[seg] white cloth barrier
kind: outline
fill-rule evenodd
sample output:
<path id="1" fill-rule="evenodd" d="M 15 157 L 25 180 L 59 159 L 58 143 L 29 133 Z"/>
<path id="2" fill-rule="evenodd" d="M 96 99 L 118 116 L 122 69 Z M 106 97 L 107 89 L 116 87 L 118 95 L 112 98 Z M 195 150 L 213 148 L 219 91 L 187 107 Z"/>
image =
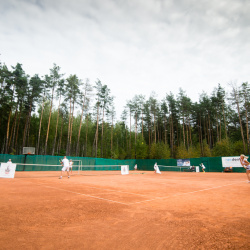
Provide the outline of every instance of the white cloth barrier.
<path id="1" fill-rule="evenodd" d="M 0 178 L 14 178 L 16 168 L 16 164 L 10 163 L 1 163 L 0 172 Z"/>
<path id="2" fill-rule="evenodd" d="M 129 174 L 129 166 L 127 165 L 122 165 L 121 168 L 121 174 L 124 175 Z"/>

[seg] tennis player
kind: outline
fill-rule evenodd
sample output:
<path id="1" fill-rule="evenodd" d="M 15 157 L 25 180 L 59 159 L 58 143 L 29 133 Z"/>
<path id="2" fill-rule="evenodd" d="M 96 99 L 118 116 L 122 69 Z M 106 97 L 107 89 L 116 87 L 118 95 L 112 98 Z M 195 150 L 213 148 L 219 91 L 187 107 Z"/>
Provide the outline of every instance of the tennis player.
<path id="1" fill-rule="evenodd" d="M 137 164 L 135 164 L 134 169 L 135 170 L 137 170 Z"/>
<path id="2" fill-rule="evenodd" d="M 70 170 L 72 175 L 72 171 L 73 163 L 72 159 L 70 159 L 69 164 L 69 172 Z"/>
<path id="3" fill-rule="evenodd" d="M 157 164 L 156 162 L 154 165 L 154 172 L 160 174 L 161 174 L 161 173 Z"/>
<path id="4" fill-rule="evenodd" d="M 12 164 L 12 162 L 10 158 L 7 163 L 10 164 Z"/>
<path id="5" fill-rule="evenodd" d="M 248 178 L 248 183 L 250 183 L 250 163 L 247 161 L 248 157 L 243 154 L 241 154 L 240 157 L 240 162 L 242 166 L 246 169 L 246 173 Z"/>
<path id="6" fill-rule="evenodd" d="M 62 173 L 66 171 L 67 171 L 68 178 L 70 178 L 69 171 L 69 161 L 66 157 L 65 155 L 64 158 L 61 162 L 61 163 L 63 167 L 61 170 L 61 177 L 60 175 L 59 179 L 62 179 Z"/>
<path id="7" fill-rule="evenodd" d="M 205 172 L 205 167 L 203 163 L 201 163 L 201 167 L 204 174 Z"/>

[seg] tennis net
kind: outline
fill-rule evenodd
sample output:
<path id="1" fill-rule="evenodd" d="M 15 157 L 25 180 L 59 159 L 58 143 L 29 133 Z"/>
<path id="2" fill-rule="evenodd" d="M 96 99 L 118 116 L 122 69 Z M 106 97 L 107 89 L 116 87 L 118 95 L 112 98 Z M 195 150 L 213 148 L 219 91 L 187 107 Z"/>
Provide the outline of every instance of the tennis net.
<path id="1" fill-rule="evenodd" d="M 83 175 L 108 175 L 125 174 L 129 174 L 129 166 L 127 165 L 84 165 L 82 166 L 81 167 L 80 174 Z"/>
<path id="2" fill-rule="evenodd" d="M 177 166 L 170 166 L 158 165 L 158 166 L 161 172 L 162 171 L 167 171 L 182 172 L 190 172 L 190 168 L 189 167 Z"/>
<path id="3" fill-rule="evenodd" d="M 73 163 L 72 168 L 69 168 L 69 171 L 70 175 L 122 175 L 129 174 L 129 166 L 127 165 L 82 165 L 82 161 L 73 161 Z M 12 164 L 16 164 L 16 173 L 18 173 L 17 177 L 32 176 L 30 177 L 39 176 L 50 176 L 52 177 L 60 175 L 60 172 L 62 168 L 62 165 L 58 164 L 59 165 L 39 164 L 18 163 L 14 163 Z"/>

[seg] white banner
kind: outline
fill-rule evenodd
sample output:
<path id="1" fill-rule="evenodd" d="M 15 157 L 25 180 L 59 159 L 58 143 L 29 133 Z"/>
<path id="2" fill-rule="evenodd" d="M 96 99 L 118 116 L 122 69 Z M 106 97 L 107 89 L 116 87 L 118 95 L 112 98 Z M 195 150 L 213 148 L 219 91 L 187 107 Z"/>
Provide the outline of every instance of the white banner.
<path id="1" fill-rule="evenodd" d="M 16 168 L 16 164 L 8 163 L 1 163 L 0 172 L 0 178 L 14 178 Z"/>
<path id="2" fill-rule="evenodd" d="M 124 175 L 129 174 L 129 166 L 127 165 L 122 165 L 121 168 L 121 174 Z"/>
<path id="3" fill-rule="evenodd" d="M 240 156 L 235 156 L 233 157 L 222 157 L 222 167 L 242 167 L 241 163 L 240 162 Z"/>
<path id="4" fill-rule="evenodd" d="M 190 159 L 177 159 L 177 166 L 190 166 Z"/>

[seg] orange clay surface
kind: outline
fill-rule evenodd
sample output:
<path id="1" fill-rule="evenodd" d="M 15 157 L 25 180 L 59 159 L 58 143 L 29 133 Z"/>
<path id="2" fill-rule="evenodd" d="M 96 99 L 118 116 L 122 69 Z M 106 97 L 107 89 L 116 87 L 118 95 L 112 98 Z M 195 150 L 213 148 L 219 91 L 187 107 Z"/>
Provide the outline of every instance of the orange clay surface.
<path id="1" fill-rule="evenodd" d="M 69 179 L 64 175 L 62 179 L 58 179 L 60 172 L 16 172 L 14 179 L 0 179 L 0 249 L 130 249 L 250 249 L 250 186 L 245 173 L 198 173 L 164 172 L 160 175 L 150 172 L 130 171 L 129 175 L 122 175 L 112 172 L 90 173 L 79 175 L 74 175 Z"/>

